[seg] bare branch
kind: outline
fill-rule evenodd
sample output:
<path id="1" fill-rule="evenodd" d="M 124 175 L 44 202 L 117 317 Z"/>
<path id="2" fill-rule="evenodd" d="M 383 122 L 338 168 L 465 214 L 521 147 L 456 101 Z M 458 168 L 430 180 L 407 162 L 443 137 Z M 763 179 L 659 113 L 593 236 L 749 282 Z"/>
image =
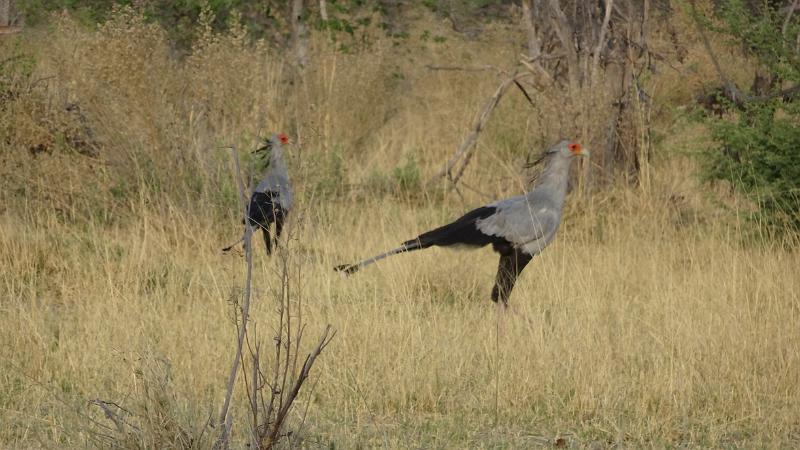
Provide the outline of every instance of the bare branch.
<path id="1" fill-rule="evenodd" d="M 553 27 L 564 50 L 567 58 L 568 75 L 571 91 L 577 92 L 579 85 L 577 70 L 578 70 L 579 62 L 577 50 L 573 41 L 574 31 L 567 17 L 559 5 L 558 0 L 549 0 L 549 5 L 551 12 Z"/>
<path id="2" fill-rule="evenodd" d="M 592 64 L 591 81 L 593 85 L 596 81 L 598 68 L 600 60 L 600 56 L 606 43 L 606 33 L 608 29 L 610 19 L 613 6 L 613 0 L 606 0 L 605 5 L 605 15 L 600 30 L 596 48 L 594 52 Z"/>
<path id="3" fill-rule="evenodd" d="M 536 30 L 533 11 L 533 0 L 522 0 L 522 24 L 527 36 L 528 52 L 528 57 L 535 59 L 539 57 L 541 53 L 541 44 Z"/>
<path id="4" fill-rule="evenodd" d="M 786 16 L 783 23 L 782 28 L 782 35 L 785 37 L 792 17 L 794 12 L 800 5 L 800 0 L 790 0 L 791 4 L 788 6 Z"/>
<path id="5" fill-rule="evenodd" d="M 242 351 L 245 339 L 250 305 L 252 277 L 252 243 L 253 227 L 247 219 L 247 201 L 243 205 L 243 217 L 245 225 L 244 239 L 244 247 L 246 259 L 246 277 L 242 310 L 242 324 L 239 330 L 236 354 L 227 380 L 225 400 L 219 418 L 219 423 L 223 425 L 222 433 L 215 444 L 215 448 L 227 448 L 231 424 L 228 414 L 229 408 L 235 385 L 235 380 L 242 357 Z M 245 191 L 245 187 L 241 177 L 241 169 L 238 155 L 235 146 L 231 147 L 237 181 L 241 198 L 246 200 Z"/>
<path id="6" fill-rule="evenodd" d="M 311 369 L 316 359 L 332 340 L 336 336 L 336 331 L 329 325 L 327 325 L 315 349 L 307 356 L 300 373 L 291 390 L 288 394 L 277 415 L 270 432 L 266 438 L 266 442 L 263 448 L 271 448 L 278 437 L 278 434 L 287 415 L 303 384 L 308 377 Z"/>
<path id="7" fill-rule="evenodd" d="M 528 61 L 523 58 L 520 62 L 534 77 L 534 82 L 543 92 L 547 92 L 547 88 L 554 84 L 554 80 L 552 76 L 539 64 L 538 60 Z"/>
<path id="8" fill-rule="evenodd" d="M 700 21 L 698 12 L 696 8 L 696 0 L 690 0 L 690 4 L 692 9 L 692 15 L 705 48 L 708 53 L 724 87 L 725 93 L 730 99 L 736 103 L 741 101 L 741 97 L 737 88 L 727 77 L 722 69 L 720 64 L 713 51 L 709 40 Z"/>
<path id="9" fill-rule="evenodd" d="M 252 356 L 252 362 L 251 389 L 250 396 L 252 417 L 251 436 L 251 449 L 259 449 L 258 440 L 258 425 L 259 427 L 258 416 L 259 409 L 258 405 L 259 383 L 260 351 L 260 345 L 257 341 L 255 352 Z"/>
<path id="10" fill-rule="evenodd" d="M 501 83 L 493 95 L 489 98 L 474 122 L 468 135 L 460 145 L 455 153 L 447 163 L 444 168 L 434 175 L 425 185 L 431 185 L 440 178 L 445 176 L 452 177 L 452 169 L 463 157 L 466 163 L 470 157 L 470 153 L 473 149 L 477 141 L 478 136 L 487 122 L 492 112 L 499 102 L 500 99 L 515 81 L 517 77 L 516 73 L 515 75 Z M 459 178 L 451 179 L 452 183 L 456 184 Z M 463 172 L 464 166 L 462 166 L 459 175 Z"/>
<path id="11" fill-rule="evenodd" d="M 495 66 L 491 65 L 487 65 L 471 67 L 455 66 L 441 66 L 428 64 L 424 67 L 430 70 L 445 71 L 460 71 L 471 72 L 488 71 L 492 71 L 503 72 L 503 70 Z"/>

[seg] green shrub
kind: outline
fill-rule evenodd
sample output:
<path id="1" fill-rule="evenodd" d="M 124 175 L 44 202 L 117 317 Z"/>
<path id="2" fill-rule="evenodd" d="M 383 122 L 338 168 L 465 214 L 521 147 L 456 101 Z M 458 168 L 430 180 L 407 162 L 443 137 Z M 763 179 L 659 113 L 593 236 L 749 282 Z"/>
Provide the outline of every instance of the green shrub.
<path id="1" fill-rule="evenodd" d="M 392 174 L 398 190 L 401 193 L 408 194 L 419 190 L 421 183 L 421 176 L 420 171 L 415 159 L 412 157 L 407 160 L 405 164 L 401 166 L 395 167 Z"/>
<path id="2" fill-rule="evenodd" d="M 718 146 L 707 151 L 704 156 L 703 176 L 706 181 L 726 180 L 738 191 L 748 196 L 758 207 L 757 217 L 760 223 L 768 225 L 771 233 L 800 232 L 800 123 L 800 101 L 797 96 L 786 96 L 782 88 L 800 85 L 800 59 L 793 43 L 785 39 L 782 31 L 784 16 L 776 9 L 765 4 L 756 14 L 741 0 L 728 0 L 719 11 L 723 26 L 720 30 L 757 62 L 757 75 L 770 81 L 760 91 L 745 94 L 746 100 L 738 105 L 727 105 L 734 113 L 710 120 L 711 129 Z M 788 23 L 785 36 L 796 36 L 800 27 L 795 20 Z"/>
<path id="3" fill-rule="evenodd" d="M 713 135 L 722 146 L 709 152 L 704 169 L 704 174 L 707 180 L 727 180 L 738 190 L 748 195 L 759 207 L 759 219 L 775 231 L 789 230 L 800 231 L 800 129 L 798 125 L 798 104 L 785 105 L 786 118 L 776 118 L 772 105 L 751 105 L 738 121 L 717 121 L 712 128 Z"/>

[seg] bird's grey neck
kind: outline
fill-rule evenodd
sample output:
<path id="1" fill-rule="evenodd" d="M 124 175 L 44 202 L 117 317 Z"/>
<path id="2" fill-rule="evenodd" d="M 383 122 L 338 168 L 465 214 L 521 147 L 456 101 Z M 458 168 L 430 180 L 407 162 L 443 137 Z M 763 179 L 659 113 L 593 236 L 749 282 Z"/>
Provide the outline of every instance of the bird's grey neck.
<path id="1" fill-rule="evenodd" d="M 562 202 L 566 194 L 569 178 L 569 173 L 571 158 L 565 158 L 560 155 L 552 155 L 545 163 L 545 167 L 543 171 L 539 176 L 530 193 L 546 189 L 550 191 L 553 198 Z"/>
<path id="2" fill-rule="evenodd" d="M 276 146 L 271 149 L 269 168 L 271 170 L 286 170 L 285 163 L 283 157 L 283 150 L 280 146 Z"/>

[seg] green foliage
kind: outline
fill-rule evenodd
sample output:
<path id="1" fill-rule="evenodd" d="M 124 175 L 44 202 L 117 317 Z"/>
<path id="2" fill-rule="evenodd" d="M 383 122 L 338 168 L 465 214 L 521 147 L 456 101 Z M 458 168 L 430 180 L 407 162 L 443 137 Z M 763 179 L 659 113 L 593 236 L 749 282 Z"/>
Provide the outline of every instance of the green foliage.
<path id="1" fill-rule="evenodd" d="M 800 102 L 795 98 L 783 99 L 779 93 L 783 86 L 800 84 L 800 60 L 793 44 L 785 40 L 781 30 L 784 18 L 777 10 L 766 7 L 758 14 L 753 14 L 742 0 L 729 0 L 719 12 L 723 22 L 722 31 L 739 44 L 758 62 L 757 70 L 765 71 L 773 81 L 765 97 L 757 98 L 755 94 L 730 117 L 710 119 L 712 133 L 719 146 L 708 151 L 704 154 L 703 176 L 706 181 L 724 180 L 753 200 L 758 207 L 758 221 L 768 226 L 771 232 L 779 234 L 788 231 L 800 232 L 800 119 Z M 799 28 L 796 21 L 789 24 L 788 36 L 796 36 Z"/>
<path id="2" fill-rule="evenodd" d="M 421 184 L 421 176 L 420 171 L 415 159 L 411 156 L 404 165 L 395 168 L 392 174 L 398 190 L 402 193 L 409 193 L 418 191 Z"/>
<path id="3" fill-rule="evenodd" d="M 345 188 L 346 172 L 342 152 L 340 147 L 336 146 L 328 154 L 327 159 L 319 170 L 320 173 L 317 176 L 317 181 L 315 189 L 320 195 L 334 195 L 341 192 Z"/>
<path id="4" fill-rule="evenodd" d="M 800 130 L 798 123 L 800 108 L 797 104 L 786 105 L 782 110 L 787 117 L 776 117 L 775 105 L 751 105 L 735 122 L 720 120 L 713 124 L 712 131 L 716 140 L 722 144 L 720 148 L 708 153 L 705 167 L 705 177 L 710 180 L 726 180 L 739 190 L 747 194 L 759 207 L 761 220 L 775 230 L 786 229 L 800 231 L 800 150 Z"/>

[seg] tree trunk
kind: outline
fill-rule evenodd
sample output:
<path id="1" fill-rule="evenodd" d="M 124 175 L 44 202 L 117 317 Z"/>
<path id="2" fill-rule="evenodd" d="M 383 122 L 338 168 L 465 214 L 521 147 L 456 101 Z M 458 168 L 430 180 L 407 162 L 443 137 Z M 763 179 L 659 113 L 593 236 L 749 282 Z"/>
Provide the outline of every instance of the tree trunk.
<path id="1" fill-rule="evenodd" d="M 534 19 L 534 0 L 522 0 L 522 24 L 527 36 L 528 57 L 532 60 L 538 59 L 541 54 L 541 44 L 536 31 Z"/>
<path id="2" fill-rule="evenodd" d="M 319 0 L 320 14 L 320 16 L 323 21 L 328 21 L 327 4 L 326 0 Z"/>
<path id="3" fill-rule="evenodd" d="M 292 5 L 291 17 L 292 33 L 292 43 L 297 66 L 301 71 L 308 67 L 308 34 L 304 18 L 304 0 L 293 0 Z"/>
<path id="4" fill-rule="evenodd" d="M 9 27 L 11 24 L 11 0 L 0 0 L 0 27 Z"/>

